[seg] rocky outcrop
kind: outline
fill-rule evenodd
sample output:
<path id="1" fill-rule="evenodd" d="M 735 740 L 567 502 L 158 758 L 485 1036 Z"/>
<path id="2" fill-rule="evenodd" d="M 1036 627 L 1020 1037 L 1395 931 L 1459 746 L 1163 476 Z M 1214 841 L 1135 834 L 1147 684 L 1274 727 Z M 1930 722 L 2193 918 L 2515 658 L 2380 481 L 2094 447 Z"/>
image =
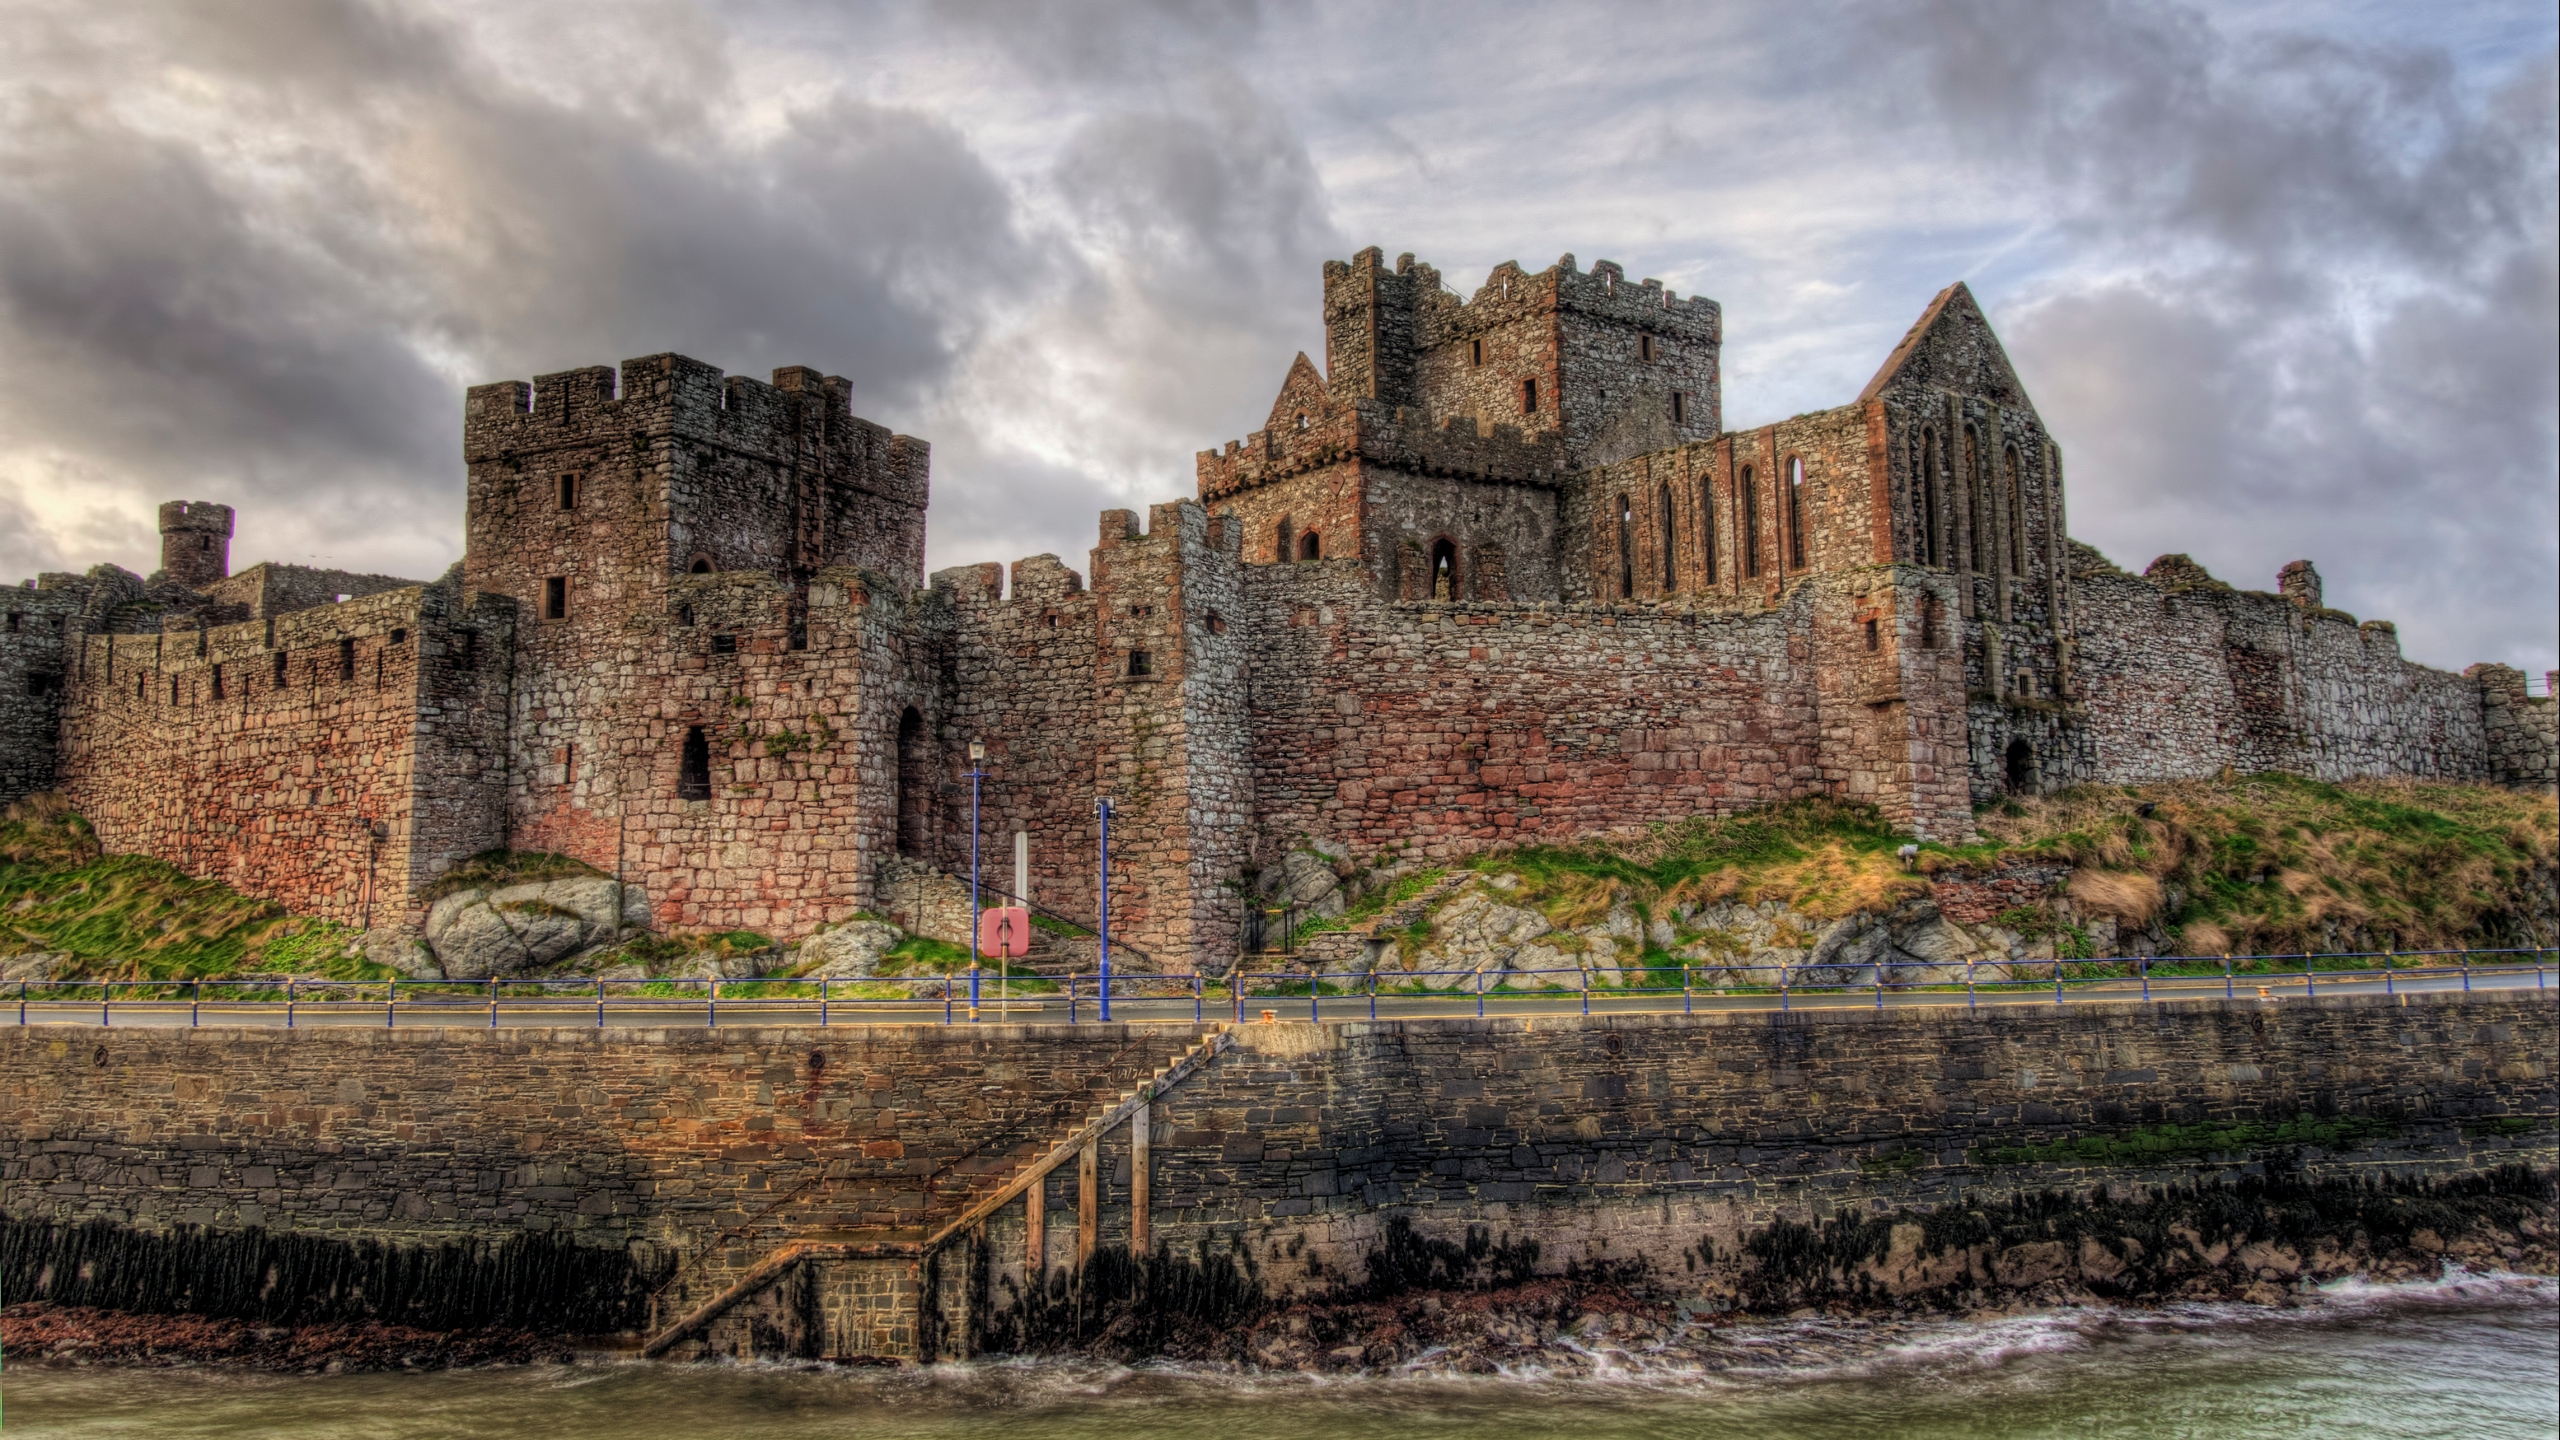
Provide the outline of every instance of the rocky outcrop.
<path id="1" fill-rule="evenodd" d="M 874 975 L 881 957 L 904 937 L 897 927 L 873 920 L 858 920 L 819 932 L 802 941 L 794 954 L 794 964 L 803 978 L 836 979 L 864 978 Z"/>
<path id="2" fill-rule="evenodd" d="M 437 900 L 429 910 L 422 939 L 444 978 L 475 979 L 527 973 L 612 942 L 628 929 L 646 929 L 652 917 L 642 888 L 603 878 L 580 878 L 514 885 L 494 890 L 466 889 Z"/>

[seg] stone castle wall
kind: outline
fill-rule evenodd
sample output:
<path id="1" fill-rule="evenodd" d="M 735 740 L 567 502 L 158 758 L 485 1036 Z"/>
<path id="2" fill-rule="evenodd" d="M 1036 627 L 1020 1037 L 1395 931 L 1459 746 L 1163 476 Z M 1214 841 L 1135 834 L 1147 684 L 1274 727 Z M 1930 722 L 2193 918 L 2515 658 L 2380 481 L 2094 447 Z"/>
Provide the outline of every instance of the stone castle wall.
<path id="1" fill-rule="evenodd" d="M 501 600 L 468 607 L 452 586 L 400 589 L 266 620 L 201 629 L 82 636 L 71 658 L 60 764 L 64 791 L 109 851 L 146 854 L 304 912 L 358 925 L 417 919 L 416 889 L 464 857 L 503 844 L 504 713 L 512 617 Z"/>
<path id="2" fill-rule="evenodd" d="M 1538 1271 L 1650 1257 L 1658 1279 L 1705 1235 L 1725 1250 L 1748 1228 L 2047 1189 L 2208 1182 L 2272 1160 L 2322 1175 L 2445 1176 L 2511 1163 L 2554 1164 L 2556 1011 L 2546 997 L 2413 995 L 2404 1006 L 2349 999 L 1903 1010 L 1243 1026 L 1223 1057 L 1155 1102 L 1152 1229 L 1177 1256 L 1247 1246 L 1269 1293 L 1281 1298 L 1359 1282 L 1391 1216 L 1430 1239 L 1461 1242 L 1470 1228 L 1539 1245 Z M 910 1235 L 952 1215 L 1197 1038 L 1189 1025 L 698 1030 L 0 1030 L 0 1173 L 11 1218 L 274 1231 L 414 1243 L 535 1231 L 682 1260 L 750 1228 L 767 1244 L 796 1231 L 875 1226 Z M 2352 1145 L 2247 1146 L 2235 1155 L 2169 1165 L 1996 1164 L 1980 1153 L 2165 1125 L 2286 1124 L 2304 1116 L 2363 1122 Z M 1132 1157 L 1125 1127 L 1103 1143 L 1100 1243 L 1126 1244 Z M 1053 1264 L 1076 1253 L 1073 1166 L 1052 1177 L 1047 1208 Z M 1000 1267 L 1019 1258 L 1018 1210 L 992 1225 Z"/>
<path id="3" fill-rule="evenodd" d="M 0 806 L 54 785 L 60 707 L 66 682 L 64 659 L 67 641 L 75 643 L 83 615 L 80 595 L 30 585 L 0 591 Z"/>
<path id="4" fill-rule="evenodd" d="M 2493 778 L 2480 682 L 2403 660 L 2393 627 L 2221 584 L 2181 557 L 2167 557 L 2142 578 L 2086 561 L 2074 584 L 2075 677 L 2081 716 L 2070 750 L 2047 780 L 2122 783 L 2235 771 L 2285 770 L 2325 779 L 2383 776 L 2483 781 Z"/>

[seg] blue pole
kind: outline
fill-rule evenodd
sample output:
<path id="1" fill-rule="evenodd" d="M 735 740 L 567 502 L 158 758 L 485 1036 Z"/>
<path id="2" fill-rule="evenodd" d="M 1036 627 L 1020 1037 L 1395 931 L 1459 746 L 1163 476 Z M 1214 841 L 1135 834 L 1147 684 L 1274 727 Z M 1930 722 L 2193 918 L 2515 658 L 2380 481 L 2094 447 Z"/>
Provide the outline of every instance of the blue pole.
<path id="1" fill-rule="evenodd" d="M 978 919 L 981 903 L 980 811 L 981 785 L 984 774 L 981 761 L 973 754 L 970 775 L 972 786 L 971 882 L 972 902 L 970 928 L 971 994 L 972 1022 L 976 1022 L 979 996 L 977 973 L 980 957 L 978 934 Z"/>
<path id="2" fill-rule="evenodd" d="M 1098 1014 L 1100 1022 L 1107 1023 L 1111 1020 L 1109 926 L 1109 829 L 1113 803 L 1107 796 L 1097 799 L 1100 853 L 1099 898 L 1099 975 Z"/>

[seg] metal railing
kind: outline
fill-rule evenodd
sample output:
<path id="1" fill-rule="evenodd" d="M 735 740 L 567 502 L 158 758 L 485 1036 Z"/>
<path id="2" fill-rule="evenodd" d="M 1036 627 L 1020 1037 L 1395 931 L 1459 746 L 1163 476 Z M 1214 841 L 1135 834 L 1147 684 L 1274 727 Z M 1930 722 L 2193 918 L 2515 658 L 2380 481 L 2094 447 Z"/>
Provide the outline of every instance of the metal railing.
<path id="1" fill-rule="evenodd" d="M 22 981 L 14 998 L 17 1023 L 204 1024 L 207 1017 L 283 1025 L 564 1023 L 719 1027 L 723 1023 L 859 1024 L 1086 1023 L 1124 1006 L 1129 1019 L 1205 1021 L 1303 1018 L 1437 1018 L 1606 1011 L 1827 1008 L 2069 1003 L 2072 998 L 2160 1002 L 2196 998 L 2280 1000 L 2346 992 L 2390 997 L 2422 990 L 2552 989 L 2554 952 L 2546 948 L 2270 956 L 2179 956 L 2101 960 L 1981 961 L 1901 968 L 1933 973 L 1903 980 L 1869 966 L 1711 964 L 1673 960 L 1622 970 L 1614 982 L 1582 968 L 1385 971 L 1243 970 L 1215 979 L 1193 974 L 1113 974 L 1106 983 L 1090 972 L 1052 977 L 1012 972 L 1000 994 L 993 971 L 848 980 L 736 979 L 543 979 L 335 981 L 252 976 L 216 979 Z"/>

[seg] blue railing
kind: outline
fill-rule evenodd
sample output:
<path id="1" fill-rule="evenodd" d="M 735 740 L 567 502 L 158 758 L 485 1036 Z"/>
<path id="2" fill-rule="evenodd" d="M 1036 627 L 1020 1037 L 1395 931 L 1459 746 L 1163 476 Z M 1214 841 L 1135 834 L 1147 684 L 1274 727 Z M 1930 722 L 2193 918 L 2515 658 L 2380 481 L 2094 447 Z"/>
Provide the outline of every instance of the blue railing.
<path id="1" fill-rule="evenodd" d="M 1383 1001 L 1397 1018 L 1554 1013 L 1559 1002 L 1587 1016 L 1597 1002 L 1608 1010 L 1729 1009 L 1905 1005 L 2016 1003 L 2028 997 L 2163 1000 L 2183 998 L 2310 998 L 2345 987 L 2392 997 L 2412 986 L 2469 991 L 2482 980 L 2512 990 L 2529 968 L 2537 992 L 2551 988 L 2548 948 L 1976 962 L 1921 967 L 1938 973 L 1924 981 L 1899 981 L 1868 966 L 1669 963 L 1624 969 L 1614 984 L 1582 969 L 1381 971 L 1352 975 L 1305 971 L 1240 972 L 1217 980 L 1179 973 L 995 977 L 978 969 L 951 975 L 825 980 L 755 979 L 540 979 L 339 981 L 257 976 L 186 980 L 28 980 L 17 985 L 17 1023 L 115 1020 L 202 1023 L 206 1013 L 255 1016 L 293 1029 L 307 1018 L 337 1024 L 378 1013 L 381 1025 L 475 1023 L 574 1014 L 598 1027 L 670 1021 L 719 1027 L 723 1013 L 820 1025 L 1008 1022 L 1077 1024 L 1109 1017 L 1112 1006 L 1135 1005 L 1142 1019 L 1298 1019 L 1379 1018 Z"/>

